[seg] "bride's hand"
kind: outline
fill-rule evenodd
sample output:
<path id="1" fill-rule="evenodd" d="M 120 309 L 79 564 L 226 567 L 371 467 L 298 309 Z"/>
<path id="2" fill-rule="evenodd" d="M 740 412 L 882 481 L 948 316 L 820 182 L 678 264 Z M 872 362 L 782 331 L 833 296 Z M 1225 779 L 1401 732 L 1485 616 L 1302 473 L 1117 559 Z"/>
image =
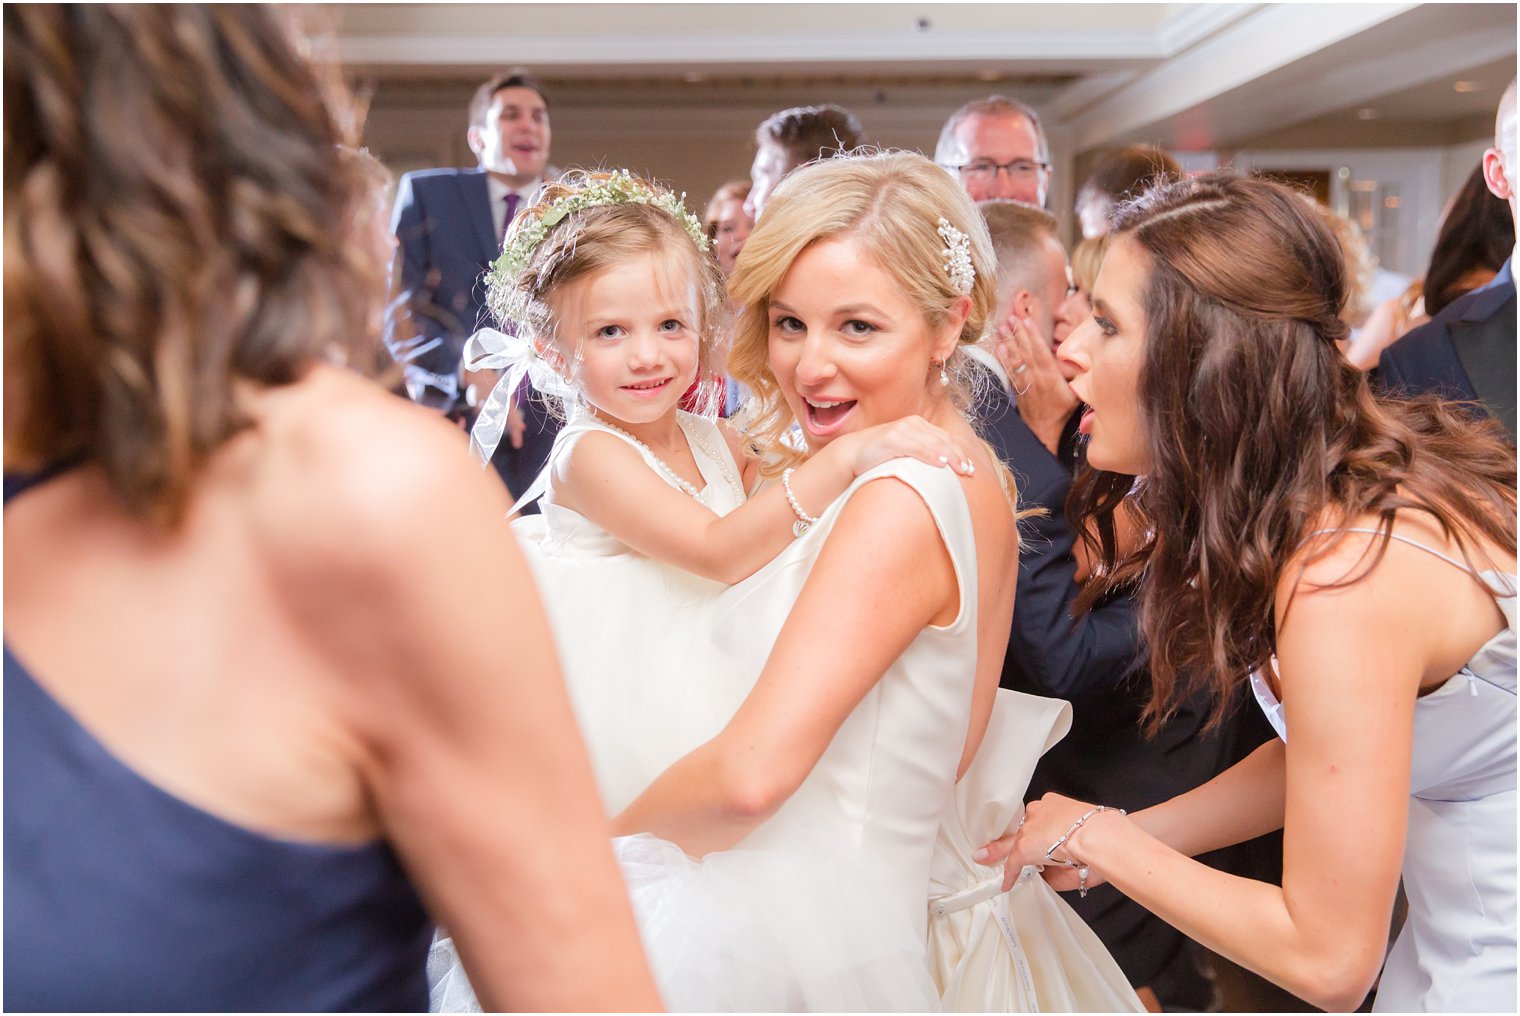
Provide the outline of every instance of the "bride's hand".
<path id="1" fill-rule="evenodd" d="M 947 466 L 963 476 L 974 475 L 975 466 L 967 447 L 942 429 L 917 415 L 872 427 L 841 438 L 840 442 L 848 442 L 848 460 L 853 474 L 857 476 L 882 463 L 898 457 L 912 457 L 933 466 Z"/>
<path id="2" fill-rule="evenodd" d="M 1003 890 L 1010 889 L 1024 867 L 1030 865 L 1040 868 L 1047 882 L 1058 892 L 1079 889 L 1080 879 L 1078 869 L 1046 859 L 1046 852 L 1085 814 L 1092 810 L 1093 806 L 1058 794 L 1048 793 L 1039 800 L 1028 804 L 1023 818 L 1015 828 L 977 851 L 972 857 L 979 863 L 990 866 L 1004 862 Z M 1080 857 L 1073 845 L 1076 834 L 1054 853 L 1054 861 Z M 1107 881 L 1095 870 L 1090 868 L 1085 885 L 1090 889 Z"/>

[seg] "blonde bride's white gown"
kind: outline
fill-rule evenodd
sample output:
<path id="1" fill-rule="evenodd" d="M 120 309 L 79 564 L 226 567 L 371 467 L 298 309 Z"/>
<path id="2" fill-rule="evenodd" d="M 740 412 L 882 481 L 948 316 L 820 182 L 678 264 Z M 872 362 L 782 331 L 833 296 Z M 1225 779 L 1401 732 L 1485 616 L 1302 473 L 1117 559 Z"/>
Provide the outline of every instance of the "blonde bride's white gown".
<path id="1" fill-rule="evenodd" d="M 960 583 L 961 607 L 951 624 L 924 629 L 845 720 L 811 774 L 780 809 L 732 848 L 695 861 L 667 842 L 646 834 L 614 840 L 652 965 L 670 1009 L 686 1011 L 931 1011 L 941 1008 L 1139 1010 L 1139 1002 L 1095 936 L 1037 876 L 1022 880 L 1009 895 L 995 892 L 999 871 L 974 865 L 969 852 L 1016 822 L 1032 763 L 1069 723 L 1066 704 L 1001 692 L 984 747 L 957 792 L 956 773 L 970 719 L 976 648 L 978 574 L 969 508 L 955 474 L 901 458 L 864 473 L 803 536 L 750 578 L 716 595 L 709 607 L 682 606 L 708 630 L 681 635 L 682 671 L 667 669 L 668 647 L 650 651 L 654 667 L 626 657 L 615 679 L 624 690 L 608 695 L 609 674 L 578 675 L 572 656 L 566 673 L 613 810 L 626 803 L 628 787 L 657 777 L 656 755 L 673 760 L 718 730 L 753 686 L 827 536 L 852 493 L 873 481 L 905 483 L 923 498 L 940 530 Z M 472 1002 L 447 946 L 433 961 L 434 1008 L 468 1008 Z M 619 714 L 628 700 L 697 702 L 670 726 L 642 711 L 638 724 Z M 624 600 L 624 607 L 650 621 L 661 613 L 658 603 Z M 818 659 L 820 682 L 849 645 Z M 573 691 L 581 680 L 602 690 L 588 696 Z M 545 584 L 551 615 L 558 613 L 553 584 Z M 597 631 L 582 629 L 573 638 L 597 640 Z"/>

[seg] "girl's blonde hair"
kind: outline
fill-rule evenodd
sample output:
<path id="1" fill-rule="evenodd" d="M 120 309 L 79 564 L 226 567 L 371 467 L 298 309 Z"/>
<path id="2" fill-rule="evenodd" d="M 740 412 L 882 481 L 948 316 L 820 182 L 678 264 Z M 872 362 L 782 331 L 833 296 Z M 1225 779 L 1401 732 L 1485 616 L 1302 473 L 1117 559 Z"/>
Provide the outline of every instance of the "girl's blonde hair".
<path id="1" fill-rule="evenodd" d="M 555 337 L 558 323 L 552 299 L 556 291 L 569 284 L 607 270 L 640 255 L 662 253 L 686 264 L 697 295 L 699 408 L 706 412 L 721 404 L 724 384 L 716 368 L 718 345 L 725 328 L 727 302 L 717 261 L 699 249 L 683 224 L 669 212 L 653 204 L 631 201 L 578 209 L 562 216 L 533 250 L 516 276 L 491 275 L 489 303 L 493 308 L 516 306 L 513 323 L 528 330 L 542 355 Z M 541 218 L 558 199 L 570 197 L 590 185 L 613 178 L 613 174 L 599 171 L 575 173 L 544 188 L 537 202 L 514 221 L 513 231 L 523 227 L 531 217 Z M 657 184 L 633 176 L 635 185 L 657 195 L 670 193 Z"/>
<path id="2" fill-rule="evenodd" d="M 945 324 L 951 305 L 967 294 L 972 304 L 958 340 L 962 346 L 978 342 L 996 302 L 993 253 L 983 219 L 960 185 L 943 169 L 922 156 L 901 152 L 856 153 L 804 166 L 787 175 L 767 201 L 764 214 L 742 251 L 729 282 L 729 293 L 739 313 L 728 363 L 730 374 L 752 391 L 740 421 L 751 450 L 760 456 L 762 473 L 771 477 L 805 456 L 783 438 L 796 422 L 768 365 L 769 297 L 799 254 L 819 240 L 853 237 L 897 283 L 901 292 L 920 308 L 931 329 Z M 957 291 L 946 268 L 946 242 L 937 231 L 942 218 L 967 236 L 975 278 L 970 294 Z M 962 409 L 971 403 L 971 382 L 963 366 L 964 355 L 958 351 L 945 365 L 955 378 L 951 391 Z"/>

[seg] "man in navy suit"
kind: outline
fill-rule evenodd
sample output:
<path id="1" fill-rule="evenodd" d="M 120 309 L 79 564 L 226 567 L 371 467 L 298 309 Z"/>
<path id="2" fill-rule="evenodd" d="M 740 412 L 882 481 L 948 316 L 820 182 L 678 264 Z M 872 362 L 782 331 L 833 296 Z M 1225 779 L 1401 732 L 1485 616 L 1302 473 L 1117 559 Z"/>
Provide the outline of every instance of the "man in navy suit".
<path id="1" fill-rule="evenodd" d="M 496 75 L 480 87 L 470 103 L 467 140 L 480 165 L 475 169 L 437 169 L 407 173 L 399 182 L 392 226 L 399 245 L 401 296 L 393 302 L 386 324 L 386 345 L 404 369 L 407 389 L 414 400 L 466 421 L 472 416 L 467 396 L 472 385 L 482 400 L 496 378 L 489 374 L 462 376 L 461 361 L 464 342 L 477 328 L 488 325 L 483 274 L 499 252 L 507 223 L 536 199 L 549 174 L 550 121 L 547 102 L 536 82 L 522 73 Z M 493 464 L 512 492 L 525 490 L 543 466 L 558 425 L 536 398 L 518 398 Z"/>
<path id="2" fill-rule="evenodd" d="M 1454 301 L 1424 325 L 1411 331 L 1383 352 L 1379 366 L 1382 382 L 1390 391 L 1410 393 L 1432 392 L 1454 398 L 1478 402 L 1505 426 L 1513 442 L 1516 432 L 1517 315 L 1512 256 L 1490 283 Z M 1484 153 L 1483 167 L 1488 190 L 1508 203 L 1513 218 L 1516 213 L 1516 114 L 1516 84 L 1512 81 L 1501 100 L 1496 121 L 1495 144 Z"/>
<path id="3" fill-rule="evenodd" d="M 1038 763 L 1027 794 L 1033 800 L 1047 791 L 1132 810 L 1161 802 L 1207 781 L 1230 762 L 1228 740 L 1201 734 L 1206 712 L 1187 703 L 1153 740 L 1142 735 L 1138 720 L 1149 693 L 1133 597 L 1113 595 L 1076 619 L 1072 608 L 1080 589 L 1075 531 L 1063 512 L 1073 479 L 1080 408 L 1054 358 L 1054 345 L 1088 316 L 1080 297 L 1068 295 L 1066 254 L 1057 237 L 1057 220 L 1045 210 L 1015 201 L 980 202 L 998 262 L 997 353 L 971 346 L 971 356 L 989 374 L 980 411 L 980 431 L 1017 478 L 1020 507 L 1045 509 L 1047 514 L 1023 520 L 1016 603 L 1001 686 L 1072 701 L 1072 730 Z M 1070 893 L 1067 900 L 1098 935 L 1137 990 L 1170 1009 L 1206 1010 L 1217 1004 L 1211 972 L 1199 947 L 1112 887 L 1102 885 L 1081 899 Z"/>

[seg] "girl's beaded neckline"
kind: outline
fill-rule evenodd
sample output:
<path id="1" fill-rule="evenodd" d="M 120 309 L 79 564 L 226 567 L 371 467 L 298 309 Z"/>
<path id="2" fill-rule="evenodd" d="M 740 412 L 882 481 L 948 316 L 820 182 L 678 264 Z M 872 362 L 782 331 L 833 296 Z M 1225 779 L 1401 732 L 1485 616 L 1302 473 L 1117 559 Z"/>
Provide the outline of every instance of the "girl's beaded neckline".
<path id="1" fill-rule="evenodd" d="M 640 448 L 664 477 L 679 489 L 700 502 L 702 498 L 702 492 L 655 453 L 649 445 L 623 428 L 592 411 L 589 415 L 599 425 L 620 435 Z M 717 467 L 724 481 L 734 493 L 742 497 L 742 489 L 723 458 L 699 433 L 695 433 L 680 425 L 678 417 L 678 425 L 688 441 L 701 450 Z"/>

